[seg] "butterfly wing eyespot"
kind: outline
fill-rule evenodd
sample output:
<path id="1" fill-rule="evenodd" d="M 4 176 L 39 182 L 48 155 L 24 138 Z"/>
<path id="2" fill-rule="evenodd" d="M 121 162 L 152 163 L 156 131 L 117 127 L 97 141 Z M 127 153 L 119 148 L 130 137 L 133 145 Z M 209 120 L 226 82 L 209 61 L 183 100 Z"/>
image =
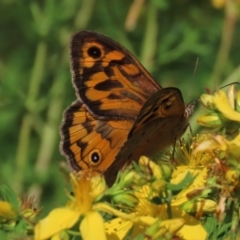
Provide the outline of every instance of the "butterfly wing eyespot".
<path id="1" fill-rule="evenodd" d="M 87 51 L 88 55 L 94 59 L 99 59 L 101 57 L 102 53 L 101 52 L 101 48 L 100 50 L 97 46 L 94 46 L 90 47 Z"/>
<path id="2" fill-rule="evenodd" d="M 94 166 L 98 166 L 101 162 L 103 159 L 102 160 L 102 155 L 99 149 L 96 149 L 92 150 L 89 154 L 89 158 L 88 156 L 89 160 L 89 165 Z"/>

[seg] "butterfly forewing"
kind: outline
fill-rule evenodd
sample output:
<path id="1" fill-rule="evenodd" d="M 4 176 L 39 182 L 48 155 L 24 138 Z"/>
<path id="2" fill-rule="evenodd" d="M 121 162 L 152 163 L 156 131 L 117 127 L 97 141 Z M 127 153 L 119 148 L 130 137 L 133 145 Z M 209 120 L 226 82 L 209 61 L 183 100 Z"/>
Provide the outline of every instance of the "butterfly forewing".
<path id="1" fill-rule="evenodd" d="M 152 78 L 144 68 L 132 55 L 132 54 L 117 43 L 110 39 L 100 34 L 87 31 L 80 32 L 73 36 L 71 44 L 71 64 L 73 75 L 73 83 L 75 87 L 76 93 L 79 98 L 85 104 L 92 114 L 100 118 L 129 119 L 135 119 L 139 112 L 142 106 L 152 94 L 162 88 L 152 79 Z"/>

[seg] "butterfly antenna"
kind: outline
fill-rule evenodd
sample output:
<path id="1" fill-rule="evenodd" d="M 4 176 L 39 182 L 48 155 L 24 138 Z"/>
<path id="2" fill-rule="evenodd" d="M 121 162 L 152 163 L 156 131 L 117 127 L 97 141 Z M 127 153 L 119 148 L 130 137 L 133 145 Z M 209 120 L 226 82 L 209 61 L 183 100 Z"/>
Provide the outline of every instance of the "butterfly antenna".
<path id="1" fill-rule="evenodd" d="M 240 83 L 238 82 L 234 82 L 227 84 L 219 88 L 222 89 L 224 88 L 235 84 L 240 85 Z M 215 91 L 217 91 L 216 89 Z"/>

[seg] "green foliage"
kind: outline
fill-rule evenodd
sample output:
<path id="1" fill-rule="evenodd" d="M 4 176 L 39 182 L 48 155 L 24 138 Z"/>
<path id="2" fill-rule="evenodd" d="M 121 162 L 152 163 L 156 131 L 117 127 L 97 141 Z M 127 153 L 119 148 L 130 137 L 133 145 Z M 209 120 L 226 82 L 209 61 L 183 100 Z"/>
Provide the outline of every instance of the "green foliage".
<path id="1" fill-rule="evenodd" d="M 239 57 L 237 31 L 235 25 L 237 16 L 222 9 L 216 9 L 207 1 L 192 1 L 188 0 L 171 2 L 162 0 L 146 1 L 131 31 L 127 30 L 126 23 L 127 16 L 133 19 L 133 15 L 128 14 L 134 1 L 80 0 L 63 0 L 27 1 L 0 1 L 1 31 L 0 54 L 0 151 L 1 155 L 0 182 L 8 184 L 18 194 L 27 193 L 36 197 L 44 207 L 45 211 L 64 202 L 61 190 L 67 186 L 64 176 L 59 170 L 59 163 L 66 161 L 60 154 L 58 149 L 59 141 L 58 129 L 61 121 L 63 111 L 75 98 L 74 90 L 71 85 L 69 67 L 68 48 L 71 35 L 77 31 L 86 29 L 100 32 L 113 38 L 133 52 L 160 83 L 163 87 L 176 86 L 181 89 L 186 101 L 194 99 L 207 88 L 222 86 L 225 78 L 233 74 L 239 63 Z M 197 59 L 199 59 L 196 73 L 193 75 Z M 234 76 L 231 81 L 236 81 L 239 75 Z M 189 85 L 193 86 L 189 97 Z"/>

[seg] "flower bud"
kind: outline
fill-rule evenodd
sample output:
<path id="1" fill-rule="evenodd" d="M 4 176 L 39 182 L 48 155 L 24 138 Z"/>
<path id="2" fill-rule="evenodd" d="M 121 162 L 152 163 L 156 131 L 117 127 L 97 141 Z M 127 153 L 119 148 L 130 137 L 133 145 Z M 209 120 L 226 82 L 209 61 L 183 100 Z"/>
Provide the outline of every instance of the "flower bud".
<path id="1" fill-rule="evenodd" d="M 204 106 L 205 107 L 210 110 L 214 110 L 215 108 L 213 102 L 213 96 L 208 94 L 202 94 L 200 98 L 201 102 Z"/>
<path id="2" fill-rule="evenodd" d="M 167 235 L 165 234 L 170 234 L 172 235 L 176 233 L 184 224 L 184 219 L 180 218 L 177 218 L 168 220 L 161 221 L 157 220 L 146 229 L 145 234 L 146 235 L 151 237 L 151 239 L 162 239 Z"/>
<path id="3" fill-rule="evenodd" d="M 240 173 L 235 170 L 231 169 L 230 169 L 226 172 L 225 177 L 229 184 L 230 184 L 234 186 L 240 185 Z"/>
<path id="4" fill-rule="evenodd" d="M 216 209 L 217 203 L 215 201 L 208 199 L 204 199 L 200 198 L 194 201 L 189 201 L 184 204 L 182 208 L 188 213 L 193 212 L 198 213 L 196 212 L 200 211 L 204 213 L 210 213 L 215 211 Z"/>
<path id="5" fill-rule="evenodd" d="M 119 193 L 121 194 L 114 195 L 112 198 L 113 202 L 117 204 L 124 205 L 130 207 L 135 207 L 138 203 L 139 202 L 137 196 L 136 198 L 133 194 L 127 193 Z"/>
<path id="6" fill-rule="evenodd" d="M 129 170 L 126 174 L 122 173 L 124 174 L 121 179 L 121 184 L 122 188 L 128 187 L 128 186 L 132 184 L 135 178 L 138 178 L 138 176 L 136 172 L 132 170 L 130 172 Z"/>
<path id="7" fill-rule="evenodd" d="M 4 219 L 13 219 L 17 218 L 18 215 L 16 211 L 14 211 L 13 207 L 9 202 L 5 201 L 0 201 L 0 217 Z"/>
<path id="8" fill-rule="evenodd" d="M 212 113 L 213 114 L 203 115 L 199 117 L 198 117 L 197 121 L 199 125 L 212 128 L 218 128 L 222 126 L 223 124 L 218 114 Z"/>

